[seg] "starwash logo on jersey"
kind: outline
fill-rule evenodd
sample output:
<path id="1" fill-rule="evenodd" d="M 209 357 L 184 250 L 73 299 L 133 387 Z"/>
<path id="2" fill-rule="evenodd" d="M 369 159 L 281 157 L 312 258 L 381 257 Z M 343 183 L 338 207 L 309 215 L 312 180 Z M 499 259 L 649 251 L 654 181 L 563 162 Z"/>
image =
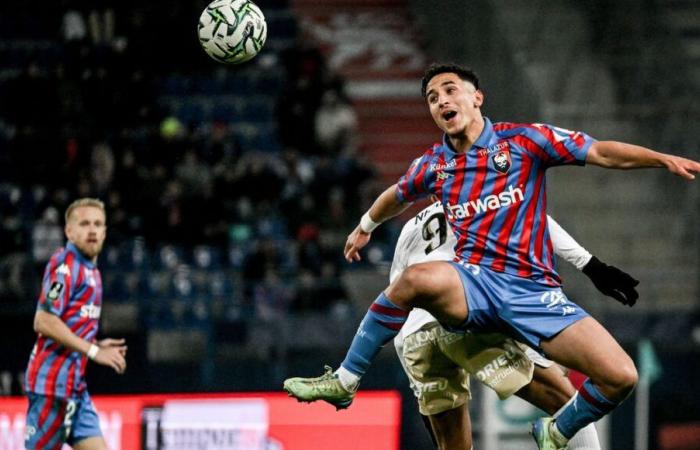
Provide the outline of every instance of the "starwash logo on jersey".
<path id="1" fill-rule="evenodd" d="M 497 210 L 503 207 L 514 205 L 523 201 L 524 195 L 522 185 L 515 187 L 511 184 L 508 188 L 497 194 L 490 194 L 483 198 L 479 198 L 455 205 L 451 205 L 448 201 L 446 207 L 449 220 L 462 219 L 469 218 L 475 215 Z"/>
<path id="2" fill-rule="evenodd" d="M 90 305 L 85 305 L 81 306 L 80 315 L 82 318 L 99 319 L 101 314 L 101 307 L 93 304 L 88 304 Z"/>

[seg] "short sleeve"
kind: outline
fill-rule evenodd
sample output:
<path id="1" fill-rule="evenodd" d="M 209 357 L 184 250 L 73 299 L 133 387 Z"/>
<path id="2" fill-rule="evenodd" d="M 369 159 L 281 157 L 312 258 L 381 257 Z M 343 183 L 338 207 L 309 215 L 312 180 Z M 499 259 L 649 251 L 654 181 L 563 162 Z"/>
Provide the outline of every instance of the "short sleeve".
<path id="1" fill-rule="evenodd" d="M 535 140 L 540 144 L 546 155 L 546 158 L 544 162 L 546 166 L 571 165 L 585 165 L 586 156 L 590 147 L 596 140 L 590 136 L 580 131 L 573 131 L 545 124 L 533 124 L 534 128 L 538 130 L 542 138 Z"/>
<path id="2" fill-rule="evenodd" d="M 430 193 L 428 188 L 429 184 L 427 179 L 427 175 L 433 172 L 428 170 L 432 156 L 432 151 L 425 154 L 421 157 L 414 160 L 404 175 L 398 180 L 396 194 L 399 201 L 407 203 L 413 202 L 418 199 L 428 196 Z"/>
<path id="3" fill-rule="evenodd" d="M 48 263 L 43 277 L 42 288 L 38 303 L 38 309 L 60 316 L 64 311 L 72 293 L 73 287 L 71 270 L 68 258 L 59 258 L 55 257 Z"/>

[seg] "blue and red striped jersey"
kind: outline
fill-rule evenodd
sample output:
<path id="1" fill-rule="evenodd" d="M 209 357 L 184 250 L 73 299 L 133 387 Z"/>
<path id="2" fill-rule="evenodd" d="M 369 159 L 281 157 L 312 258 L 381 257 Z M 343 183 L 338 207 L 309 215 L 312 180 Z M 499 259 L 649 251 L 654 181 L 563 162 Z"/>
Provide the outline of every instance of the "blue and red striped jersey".
<path id="1" fill-rule="evenodd" d="M 58 250 L 54 253 L 46 267 L 43 278 L 41 293 L 38 302 L 38 309 L 54 314 L 62 320 L 75 335 L 94 343 L 98 330 L 102 299 L 102 282 L 100 273 L 96 266 L 81 253 L 73 243 L 69 242 L 66 247 Z M 34 393 L 67 398 L 76 396 L 85 389 L 84 373 L 88 358 L 82 353 L 69 350 L 51 339 L 39 334 L 31 355 L 25 375 L 25 391 Z"/>
<path id="2" fill-rule="evenodd" d="M 554 255 L 547 227 L 546 212 L 545 172 L 548 167 L 569 164 L 584 164 L 589 147 L 595 140 L 586 134 L 543 124 L 493 123 L 485 117 L 485 126 L 480 136 L 467 152 L 459 154 L 454 151 L 446 137 L 413 162 L 406 173 L 398 182 L 396 193 L 398 199 L 407 203 L 431 194 L 437 195 L 457 239 L 455 260 L 485 266 L 495 270 L 559 286 L 561 282 L 554 268 Z"/>

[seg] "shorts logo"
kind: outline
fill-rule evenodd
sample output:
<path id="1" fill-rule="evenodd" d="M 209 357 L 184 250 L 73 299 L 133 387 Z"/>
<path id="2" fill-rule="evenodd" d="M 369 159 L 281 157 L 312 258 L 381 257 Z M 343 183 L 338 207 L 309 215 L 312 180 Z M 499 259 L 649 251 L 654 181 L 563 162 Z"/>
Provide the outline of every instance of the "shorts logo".
<path id="1" fill-rule="evenodd" d="M 494 169 L 501 173 L 506 174 L 509 170 L 511 166 L 511 160 L 510 153 L 508 149 L 504 149 L 495 154 L 491 156 L 491 161 L 492 159 Z"/>
<path id="2" fill-rule="evenodd" d="M 416 386 L 418 390 L 422 393 L 439 392 L 446 390 L 448 387 L 448 381 L 443 379 L 442 380 L 427 383 L 423 383 L 416 381 Z"/>
<path id="3" fill-rule="evenodd" d="M 509 348 L 502 354 L 497 357 L 477 371 L 476 375 L 479 380 L 493 389 L 497 389 L 503 382 L 517 375 L 518 371 L 526 364 L 526 358 L 523 357 L 522 353 L 518 353 L 515 349 Z"/>
<path id="4" fill-rule="evenodd" d="M 47 298 L 51 301 L 54 301 L 58 299 L 60 295 L 63 290 L 64 286 L 61 282 L 55 281 L 54 281 L 51 286 L 47 294 Z"/>
<path id="5" fill-rule="evenodd" d="M 551 310 L 561 305 L 562 315 L 573 314 L 576 310 L 574 306 L 567 305 L 567 300 L 565 295 L 560 291 L 550 291 L 542 294 L 540 301 L 547 304 L 546 309 Z"/>
<path id="6" fill-rule="evenodd" d="M 570 306 L 564 306 L 562 309 L 562 315 L 572 314 L 576 311 L 574 307 Z"/>

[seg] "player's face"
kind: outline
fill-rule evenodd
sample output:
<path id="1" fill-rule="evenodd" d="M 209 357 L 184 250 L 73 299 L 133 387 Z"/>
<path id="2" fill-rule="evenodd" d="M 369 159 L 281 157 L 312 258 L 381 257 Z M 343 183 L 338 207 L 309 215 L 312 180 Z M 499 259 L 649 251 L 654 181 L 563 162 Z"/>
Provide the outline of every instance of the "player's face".
<path id="1" fill-rule="evenodd" d="M 106 225 L 105 214 L 101 209 L 91 206 L 81 206 L 76 208 L 72 211 L 65 228 L 65 232 L 67 237 L 88 259 L 95 260 L 102 248 L 106 235 Z"/>
<path id="2" fill-rule="evenodd" d="M 463 80 L 455 73 L 444 73 L 434 76 L 429 82 L 426 89 L 426 97 L 432 118 L 435 122 L 448 136 L 455 137 L 466 133 L 470 125 L 481 117 L 480 107 L 483 102 L 483 94 L 470 83 Z"/>

